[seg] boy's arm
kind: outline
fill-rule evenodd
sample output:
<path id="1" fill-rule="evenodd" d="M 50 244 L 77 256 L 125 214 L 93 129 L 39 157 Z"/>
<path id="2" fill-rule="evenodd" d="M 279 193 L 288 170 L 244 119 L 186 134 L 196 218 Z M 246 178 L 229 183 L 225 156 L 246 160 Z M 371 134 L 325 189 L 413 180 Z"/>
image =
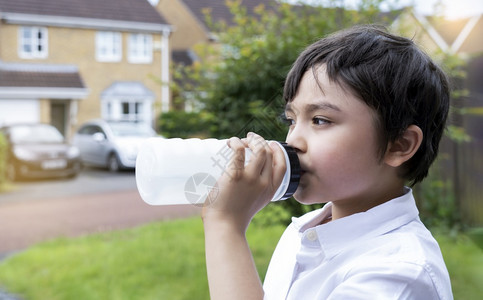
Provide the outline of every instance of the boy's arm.
<path id="1" fill-rule="evenodd" d="M 202 215 L 205 233 L 206 260 L 211 299 L 263 299 L 262 285 L 251 254 L 245 234 L 247 228 L 253 216 L 268 203 L 282 180 L 285 169 L 284 155 L 277 145 L 269 146 L 265 140 L 256 134 L 249 134 L 246 140 L 242 140 L 235 138 L 230 139 L 229 145 L 234 151 L 234 156 L 228 169 L 218 182 L 218 194 L 211 194 L 212 200 L 210 204 L 204 207 Z M 246 145 L 252 150 L 253 154 L 248 165 L 244 165 Z"/>
<path id="2" fill-rule="evenodd" d="M 240 232 L 229 224 L 222 224 L 215 222 L 205 221 L 206 262 L 211 299 L 263 299 L 263 291 L 261 282 L 253 260 L 251 252 L 244 234 Z"/>

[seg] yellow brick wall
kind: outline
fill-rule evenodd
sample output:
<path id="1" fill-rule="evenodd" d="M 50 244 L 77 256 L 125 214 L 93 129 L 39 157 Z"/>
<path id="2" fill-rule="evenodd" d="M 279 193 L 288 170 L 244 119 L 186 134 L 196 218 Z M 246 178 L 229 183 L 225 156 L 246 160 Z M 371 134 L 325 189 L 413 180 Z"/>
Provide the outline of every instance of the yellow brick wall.
<path id="1" fill-rule="evenodd" d="M 153 52 L 153 62 L 149 64 L 132 64 L 127 61 L 129 32 L 122 32 L 123 48 L 122 61 L 113 63 L 97 62 L 95 56 L 95 42 L 97 30 L 53 27 L 48 27 L 48 57 L 44 59 L 20 59 L 17 52 L 18 44 L 18 25 L 0 24 L 0 59 L 5 62 L 33 63 L 46 64 L 64 64 L 77 66 L 86 86 L 89 91 L 87 98 L 79 100 L 77 126 L 88 119 L 101 117 L 101 105 L 100 98 L 102 91 L 109 87 L 114 81 L 140 81 L 155 94 L 156 102 L 161 102 L 161 86 L 149 77 L 152 76 L 161 77 L 161 53 L 158 49 Z M 41 106 L 41 117 L 42 121 L 48 122 L 50 117 L 44 100 Z M 161 40 L 161 34 L 153 34 L 153 44 L 159 44 Z M 155 110 L 155 115 L 159 115 L 160 109 Z"/>
<path id="2" fill-rule="evenodd" d="M 18 49 L 17 38 L 18 33 L 17 26 L 12 25 L 8 25 L 1 23 L 0 26 L 0 59 L 5 62 L 6 61 L 19 61 L 18 57 L 17 50 Z"/>
<path id="3" fill-rule="evenodd" d="M 158 3 L 157 8 L 160 13 L 161 13 L 168 23 L 174 26 L 174 31 L 171 35 L 170 42 L 171 50 L 188 49 L 192 48 L 195 44 L 208 42 L 208 38 L 207 33 L 202 25 L 197 21 L 195 17 L 184 4 L 181 0 L 163 0 Z"/>
<path id="4" fill-rule="evenodd" d="M 40 99 L 40 122 L 43 123 L 50 123 L 50 100 L 48 99 Z"/>

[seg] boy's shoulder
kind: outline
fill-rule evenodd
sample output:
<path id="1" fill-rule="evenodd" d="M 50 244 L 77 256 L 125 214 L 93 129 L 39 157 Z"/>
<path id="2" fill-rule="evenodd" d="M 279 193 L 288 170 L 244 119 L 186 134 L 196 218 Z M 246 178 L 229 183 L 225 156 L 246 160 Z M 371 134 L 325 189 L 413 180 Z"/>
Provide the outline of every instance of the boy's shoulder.
<path id="1" fill-rule="evenodd" d="M 356 257 L 362 264 L 366 263 L 371 264 L 392 264 L 396 263 L 417 265 L 427 269 L 433 265 L 446 267 L 438 244 L 427 228 L 423 225 L 419 219 L 415 219 L 409 223 L 394 230 L 381 235 L 373 236 L 366 239 L 362 239 L 356 244 L 352 245 L 348 250 L 353 249 L 359 253 Z"/>
<path id="2" fill-rule="evenodd" d="M 354 245 L 345 253 L 336 259 L 345 260 L 344 266 L 340 270 L 346 278 L 363 274 L 367 278 L 371 278 L 375 281 L 386 278 L 410 285 L 411 289 L 407 291 L 413 293 L 419 289 L 428 292 L 434 290 L 436 299 L 450 299 L 452 293 L 449 275 L 438 244 L 422 223 L 414 221 L 401 228 L 386 234 L 362 241 L 358 245 Z M 354 250 L 357 254 L 350 253 Z"/>

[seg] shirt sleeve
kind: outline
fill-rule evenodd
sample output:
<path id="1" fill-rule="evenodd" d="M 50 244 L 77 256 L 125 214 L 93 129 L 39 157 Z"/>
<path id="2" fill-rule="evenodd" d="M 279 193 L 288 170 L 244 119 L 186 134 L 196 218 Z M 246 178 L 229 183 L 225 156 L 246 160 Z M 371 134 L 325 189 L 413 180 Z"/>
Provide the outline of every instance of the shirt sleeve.
<path id="1" fill-rule="evenodd" d="M 392 263 L 366 267 L 359 269 L 354 269 L 349 272 L 343 282 L 335 288 L 327 299 L 333 300 L 346 299 L 410 299 L 415 300 L 419 299 L 423 300 L 428 299 L 453 299 L 442 297 L 439 295 L 436 287 L 433 282 L 430 270 L 423 265 L 420 265 L 406 262 Z"/>

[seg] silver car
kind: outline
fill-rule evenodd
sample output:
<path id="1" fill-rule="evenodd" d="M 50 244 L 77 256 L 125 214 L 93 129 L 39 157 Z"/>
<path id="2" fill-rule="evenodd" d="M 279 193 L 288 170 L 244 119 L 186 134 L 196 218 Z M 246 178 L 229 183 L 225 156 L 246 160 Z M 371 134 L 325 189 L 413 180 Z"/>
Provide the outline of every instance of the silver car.
<path id="1" fill-rule="evenodd" d="M 134 168 L 139 147 L 142 142 L 148 138 L 156 135 L 155 131 L 145 123 L 119 121 L 91 120 L 81 126 L 74 136 L 72 141 L 79 149 L 82 162 L 86 165 L 105 167 L 113 172 L 119 171 L 121 169 L 130 169 Z"/>
<path id="2" fill-rule="evenodd" d="M 0 134 L 6 135 L 7 143 L 8 159 L 6 163 L 6 175 L 12 181 L 29 178 L 68 177 L 74 177 L 79 173 L 81 165 L 79 155 L 79 151 L 77 147 L 70 145 L 66 142 L 63 135 L 53 126 L 49 124 L 35 123 L 24 123 L 20 124 L 12 124 L 0 128 Z"/>

